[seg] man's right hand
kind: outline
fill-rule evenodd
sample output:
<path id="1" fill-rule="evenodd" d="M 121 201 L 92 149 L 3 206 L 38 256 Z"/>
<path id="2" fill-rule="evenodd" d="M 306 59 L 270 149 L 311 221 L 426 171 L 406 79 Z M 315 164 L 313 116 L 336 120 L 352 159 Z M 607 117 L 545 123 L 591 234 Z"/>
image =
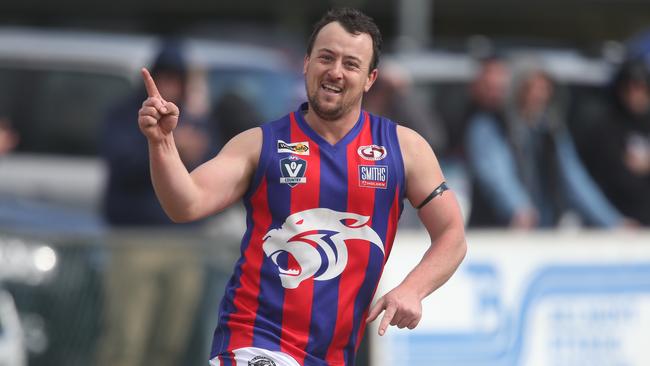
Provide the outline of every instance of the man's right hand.
<path id="1" fill-rule="evenodd" d="M 165 101 L 160 94 L 152 77 L 147 69 L 143 67 L 142 73 L 148 97 L 144 102 L 138 114 L 138 123 L 141 131 L 146 136 L 150 143 L 157 143 L 161 142 L 168 137 L 177 125 L 180 112 L 178 107 L 174 103 Z"/>

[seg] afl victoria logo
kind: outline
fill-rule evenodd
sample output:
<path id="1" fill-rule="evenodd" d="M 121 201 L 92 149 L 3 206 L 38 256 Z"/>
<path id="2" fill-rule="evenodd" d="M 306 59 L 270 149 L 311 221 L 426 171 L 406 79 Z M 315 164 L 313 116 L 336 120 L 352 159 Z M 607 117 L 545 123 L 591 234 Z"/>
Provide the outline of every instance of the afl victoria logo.
<path id="1" fill-rule="evenodd" d="M 358 148 L 357 152 L 363 159 L 372 161 L 376 161 L 384 159 L 387 155 L 387 150 L 384 146 L 372 145 L 365 145 L 367 146 L 362 146 Z"/>

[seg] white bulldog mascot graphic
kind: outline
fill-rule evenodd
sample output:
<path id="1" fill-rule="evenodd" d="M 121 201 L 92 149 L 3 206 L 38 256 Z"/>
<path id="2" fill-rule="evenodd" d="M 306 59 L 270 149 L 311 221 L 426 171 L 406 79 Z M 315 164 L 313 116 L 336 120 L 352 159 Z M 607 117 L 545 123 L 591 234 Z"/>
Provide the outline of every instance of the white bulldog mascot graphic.
<path id="1" fill-rule="evenodd" d="M 375 245 L 384 253 L 383 242 L 376 232 L 368 225 L 369 217 L 347 212 L 340 212 L 325 208 L 316 208 L 303 211 L 290 215 L 279 229 L 273 229 L 266 233 L 263 245 L 264 252 L 278 268 L 280 279 L 283 287 L 289 289 L 296 289 L 304 279 L 313 278 L 320 281 L 329 280 L 340 275 L 345 268 L 348 260 L 348 252 L 345 240 L 358 239 L 368 241 L 371 245 Z"/>

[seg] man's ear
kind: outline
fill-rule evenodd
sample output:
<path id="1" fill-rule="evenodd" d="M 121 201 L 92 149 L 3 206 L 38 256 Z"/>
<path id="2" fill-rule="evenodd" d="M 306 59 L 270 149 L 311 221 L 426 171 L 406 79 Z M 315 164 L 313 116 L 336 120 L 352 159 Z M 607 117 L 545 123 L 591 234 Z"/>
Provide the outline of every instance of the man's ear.
<path id="1" fill-rule="evenodd" d="M 376 68 L 369 73 L 368 78 L 364 87 L 364 91 L 367 92 L 368 92 L 376 80 L 378 76 L 378 69 Z"/>

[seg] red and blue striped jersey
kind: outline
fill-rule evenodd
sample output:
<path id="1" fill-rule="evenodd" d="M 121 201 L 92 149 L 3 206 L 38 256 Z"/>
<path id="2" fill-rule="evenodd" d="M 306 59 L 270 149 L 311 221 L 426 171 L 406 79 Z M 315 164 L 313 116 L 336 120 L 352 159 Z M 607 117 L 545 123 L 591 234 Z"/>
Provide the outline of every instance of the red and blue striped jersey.
<path id="1" fill-rule="evenodd" d="M 211 358 L 218 357 L 222 365 L 232 365 L 232 351 L 244 347 L 255 347 L 288 353 L 302 365 L 352 365 L 363 334 L 368 310 L 394 239 L 405 192 L 404 166 L 396 132 L 396 124 L 389 120 L 362 111 L 356 124 L 340 141 L 332 145 L 310 128 L 302 116 L 308 104 L 303 104 L 299 110 L 280 119 L 263 125 L 263 144 L 258 166 L 244 200 L 247 211 L 247 229 L 242 241 L 241 254 L 221 304 L 218 325 L 214 336 Z"/>

